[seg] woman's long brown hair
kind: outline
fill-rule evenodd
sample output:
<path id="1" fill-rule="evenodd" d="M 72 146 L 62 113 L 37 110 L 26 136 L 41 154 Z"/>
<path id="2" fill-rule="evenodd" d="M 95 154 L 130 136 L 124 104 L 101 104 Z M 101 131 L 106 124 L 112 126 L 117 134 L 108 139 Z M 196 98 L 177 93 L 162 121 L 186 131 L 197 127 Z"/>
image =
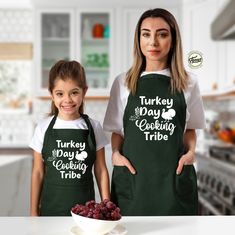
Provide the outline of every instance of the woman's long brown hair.
<path id="1" fill-rule="evenodd" d="M 171 88 L 172 92 L 176 91 L 181 91 L 187 87 L 188 75 L 184 67 L 183 62 L 183 56 L 181 38 L 179 28 L 177 23 L 174 17 L 171 13 L 164 9 L 158 8 L 154 8 L 156 9 L 151 9 L 144 12 L 141 16 L 137 24 L 135 32 L 134 41 L 134 46 L 133 50 L 134 58 L 133 63 L 131 67 L 127 73 L 126 84 L 131 93 L 135 94 L 136 91 L 137 81 L 141 73 L 145 70 L 146 66 L 146 60 L 140 48 L 140 33 L 141 25 L 144 19 L 151 17 L 155 18 L 160 17 L 168 23 L 170 27 L 172 39 L 172 43 L 170 51 L 168 57 L 167 65 L 170 70 L 171 76 Z"/>

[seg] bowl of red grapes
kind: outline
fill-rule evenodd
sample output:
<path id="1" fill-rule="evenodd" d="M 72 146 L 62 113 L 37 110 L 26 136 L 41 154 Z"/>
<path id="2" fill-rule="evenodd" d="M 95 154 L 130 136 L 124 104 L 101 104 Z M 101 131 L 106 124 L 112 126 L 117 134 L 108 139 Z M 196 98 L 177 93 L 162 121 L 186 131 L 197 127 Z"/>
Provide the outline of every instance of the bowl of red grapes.
<path id="1" fill-rule="evenodd" d="M 98 203 L 93 200 L 86 202 L 85 205 L 79 204 L 77 204 L 71 208 L 71 214 L 77 226 L 83 230 L 84 232 L 92 234 L 103 234 L 107 233 L 116 227 L 116 225 L 120 222 L 121 218 L 120 209 L 111 201 L 107 199 L 104 200 Z"/>

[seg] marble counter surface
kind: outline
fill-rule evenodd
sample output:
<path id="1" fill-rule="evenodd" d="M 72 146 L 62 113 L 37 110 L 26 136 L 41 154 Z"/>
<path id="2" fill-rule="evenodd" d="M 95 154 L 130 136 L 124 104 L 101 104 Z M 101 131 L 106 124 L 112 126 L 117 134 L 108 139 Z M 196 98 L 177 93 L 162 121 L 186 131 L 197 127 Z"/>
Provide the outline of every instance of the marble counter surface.
<path id="1" fill-rule="evenodd" d="M 123 217 L 119 224 L 127 229 L 127 235 L 181 235 L 185 234 L 196 235 L 205 235 L 207 234 L 220 235 L 226 232 L 233 233 L 235 221 L 235 216 L 179 216 L 177 217 L 173 216 L 165 217 Z M 15 235 L 60 235 L 72 235 L 71 230 L 75 225 L 75 224 L 71 217 L 0 217 L 0 234 Z M 76 235 L 85 235 L 83 233 Z M 124 235 L 119 233 L 115 235 Z"/>

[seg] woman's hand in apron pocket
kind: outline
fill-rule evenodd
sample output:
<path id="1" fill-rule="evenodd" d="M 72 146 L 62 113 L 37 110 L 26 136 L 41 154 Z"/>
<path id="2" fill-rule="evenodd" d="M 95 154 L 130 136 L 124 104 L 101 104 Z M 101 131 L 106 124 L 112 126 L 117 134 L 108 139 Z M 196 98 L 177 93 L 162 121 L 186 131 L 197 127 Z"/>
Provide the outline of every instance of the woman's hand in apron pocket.
<path id="1" fill-rule="evenodd" d="M 176 172 L 176 191 L 179 197 L 180 203 L 181 201 L 181 206 L 185 206 L 185 213 L 187 214 L 186 210 L 190 210 L 189 211 L 189 215 L 191 212 L 190 211 L 195 211 L 196 214 L 197 202 L 197 178 L 195 170 L 193 163 L 195 162 L 195 153 L 191 150 L 188 151 L 188 152 L 181 156 L 179 160 L 178 165 Z M 194 209 L 190 208 L 192 207 L 196 209 Z"/>
<path id="2" fill-rule="evenodd" d="M 112 162 L 113 166 L 126 166 L 132 174 L 135 174 L 136 172 L 134 168 L 131 164 L 129 160 L 124 156 L 120 154 L 120 152 L 116 150 L 116 152 L 115 150 L 112 154 Z"/>
<path id="3" fill-rule="evenodd" d="M 181 173 L 183 169 L 184 165 L 193 165 L 193 164 L 195 161 L 195 153 L 191 150 L 189 150 L 189 151 L 180 157 L 176 171 L 177 176 L 178 175 L 181 174 Z"/>

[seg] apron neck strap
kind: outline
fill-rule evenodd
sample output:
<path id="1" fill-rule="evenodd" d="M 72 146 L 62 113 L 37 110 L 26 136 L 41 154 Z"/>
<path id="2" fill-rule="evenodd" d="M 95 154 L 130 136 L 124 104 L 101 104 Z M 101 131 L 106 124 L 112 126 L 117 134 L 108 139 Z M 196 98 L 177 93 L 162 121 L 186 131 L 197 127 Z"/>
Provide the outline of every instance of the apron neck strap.
<path id="1" fill-rule="evenodd" d="M 53 129 L 53 127 L 56 121 L 57 117 L 57 115 L 54 115 L 54 116 L 51 121 L 47 129 L 48 130 L 49 128 L 49 130 Z"/>
<path id="2" fill-rule="evenodd" d="M 44 138 L 42 150 L 42 154 L 44 154 L 44 150 L 48 141 L 50 131 L 52 130 L 56 120 L 57 116 L 58 115 L 54 115 L 54 116 L 51 121 L 45 133 Z"/>
<path id="3" fill-rule="evenodd" d="M 88 115 L 84 114 L 80 114 L 81 116 L 85 121 L 87 125 L 89 133 L 88 136 L 88 142 L 92 150 L 92 151 L 96 152 L 96 143 L 94 131 L 90 121 Z"/>

